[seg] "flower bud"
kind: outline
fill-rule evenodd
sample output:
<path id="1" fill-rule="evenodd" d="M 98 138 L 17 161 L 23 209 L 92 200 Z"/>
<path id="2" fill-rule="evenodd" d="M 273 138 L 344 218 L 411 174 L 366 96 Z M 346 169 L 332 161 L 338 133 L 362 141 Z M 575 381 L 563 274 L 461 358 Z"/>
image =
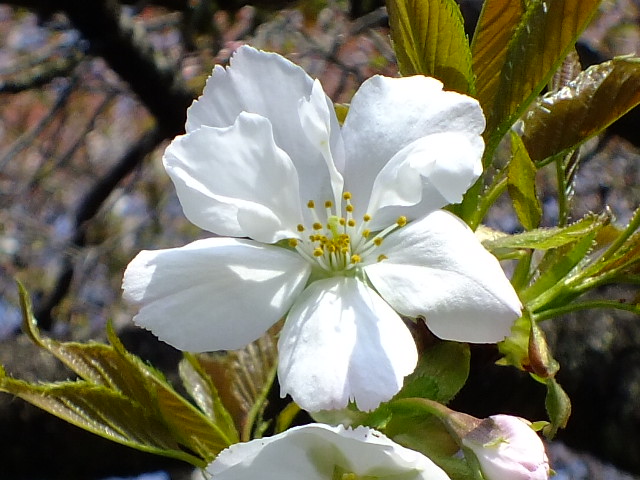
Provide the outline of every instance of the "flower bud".
<path id="1" fill-rule="evenodd" d="M 526 420 L 517 417 L 506 415 L 496 415 L 488 418 L 483 421 L 462 439 L 462 444 L 473 452 L 477 459 L 481 470 L 486 480 L 548 480 L 550 471 L 548 460 L 542 441 Z"/>

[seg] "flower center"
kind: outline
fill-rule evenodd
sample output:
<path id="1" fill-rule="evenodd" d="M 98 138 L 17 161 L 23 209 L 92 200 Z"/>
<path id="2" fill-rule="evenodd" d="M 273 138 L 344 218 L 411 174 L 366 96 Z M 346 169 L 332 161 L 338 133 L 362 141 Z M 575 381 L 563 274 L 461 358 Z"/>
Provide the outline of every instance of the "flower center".
<path id="1" fill-rule="evenodd" d="M 354 209 L 349 192 L 344 192 L 342 197 L 345 202 L 344 212 L 338 212 L 332 201 L 325 201 L 324 206 L 326 217 L 326 222 L 322 223 L 317 211 L 315 202 L 311 199 L 307 204 L 313 223 L 310 229 L 301 224 L 296 227 L 301 235 L 300 239 L 293 238 L 289 240 L 289 245 L 294 248 L 306 259 L 326 272 L 332 274 L 339 272 L 346 273 L 375 262 L 381 261 L 388 258 L 379 251 L 384 239 L 392 231 L 407 224 L 407 219 L 403 216 L 398 217 L 395 223 L 377 233 L 372 233 L 368 226 L 372 218 L 370 214 L 365 214 L 359 222 L 353 215 Z"/>

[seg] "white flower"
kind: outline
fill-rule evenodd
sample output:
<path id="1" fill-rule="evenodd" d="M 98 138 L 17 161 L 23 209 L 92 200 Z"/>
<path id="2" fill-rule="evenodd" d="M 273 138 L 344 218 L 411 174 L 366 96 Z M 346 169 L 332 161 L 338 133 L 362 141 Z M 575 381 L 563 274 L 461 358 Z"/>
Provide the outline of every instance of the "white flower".
<path id="1" fill-rule="evenodd" d="M 447 474 L 421 453 L 402 447 L 375 430 L 360 426 L 353 430 L 321 424 L 311 424 L 300 427 L 296 427 L 275 436 L 233 445 L 222 452 L 206 470 L 216 480 L 253 480 L 257 478 L 264 480 L 355 480 L 363 477 L 368 479 L 399 478 L 406 480 L 449 480 Z"/>
<path id="2" fill-rule="evenodd" d="M 485 420 L 462 440 L 463 445 L 472 450 L 479 462 L 485 480 L 548 480 L 550 471 L 547 456 L 542 442 L 537 434 L 526 421 L 520 418 L 507 415 L 494 415 Z"/>
<path id="3" fill-rule="evenodd" d="M 241 46 L 227 70 L 217 65 L 203 94 L 188 111 L 187 134 L 176 138 L 165 151 L 164 164 L 174 183 L 186 216 L 199 227 L 224 237 L 199 240 L 181 248 L 142 252 L 128 265 L 123 282 L 125 298 L 142 306 L 134 321 L 177 348 L 193 352 L 240 348 L 259 337 L 275 322 L 287 315 L 279 340 L 279 376 L 282 396 L 288 393 L 306 410 L 337 409 L 354 400 L 360 409 L 371 410 L 397 393 L 417 362 L 416 346 L 400 315 L 424 318 L 430 329 L 441 338 L 469 342 L 496 342 L 505 338 L 522 305 L 495 258 L 485 250 L 462 220 L 438 208 L 459 200 L 481 172 L 482 138 L 485 120 L 475 99 L 443 90 L 440 81 L 420 76 L 396 79 L 377 76 L 366 81 L 354 97 L 342 129 L 320 83 L 281 56 Z"/>

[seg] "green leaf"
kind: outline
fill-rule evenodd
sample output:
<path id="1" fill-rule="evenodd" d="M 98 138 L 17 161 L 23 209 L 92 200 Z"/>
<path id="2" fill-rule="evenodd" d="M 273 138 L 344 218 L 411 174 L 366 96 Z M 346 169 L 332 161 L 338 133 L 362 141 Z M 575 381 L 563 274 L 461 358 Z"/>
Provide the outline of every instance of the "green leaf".
<path id="1" fill-rule="evenodd" d="M 559 91 L 548 94 L 538 100 L 523 118 L 523 141 L 533 161 L 539 163 L 550 157 L 566 153 L 600 132 L 631 109 L 640 104 L 640 58 L 619 57 L 607 62 L 589 68 Z"/>
<path id="2" fill-rule="evenodd" d="M 107 439 L 139 450 L 183 460 L 201 467 L 206 466 L 207 462 L 200 458 L 185 452 L 181 445 L 167 428 L 164 422 L 142 405 L 118 392 L 103 386 L 96 386 L 84 381 L 41 384 L 32 384 L 8 377 L 0 366 L 0 390 L 14 395 L 70 423 Z"/>
<path id="3" fill-rule="evenodd" d="M 548 378 L 545 382 L 547 389 L 547 394 L 545 400 L 546 409 L 551 423 L 543 429 L 543 433 L 550 439 L 554 437 L 559 428 L 565 428 L 571 414 L 571 405 L 570 398 L 554 378 Z"/>
<path id="4" fill-rule="evenodd" d="M 217 424 L 234 443 L 239 442 L 238 434 L 232 417 L 228 410 L 224 406 L 219 394 L 210 376 L 206 374 L 202 366 L 195 355 L 185 352 L 183 360 L 179 363 L 179 373 L 185 388 L 201 410 L 207 415 L 212 422 Z"/>
<path id="5" fill-rule="evenodd" d="M 0 389 L 16 395 L 80 427 L 109 439 L 142 450 L 183 459 L 199 466 L 205 465 L 238 437 L 227 434 L 215 423 L 175 391 L 168 383 L 162 374 L 125 349 L 109 324 L 106 331 L 111 344 L 60 342 L 40 336 L 32 310 L 28 294 L 22 285 L 18 283 L 25 331 L 35 343 L 58 358 L 81 377 L 83 381 L 44 385 L 27 383 L 3 376 Z M 131 421 L 136 417 L 140 422 Z"/>
<path id="6" fill-rule="evenodd" d="M 388 0 L 387 5 L 391 35 L 401 74 L 405 76 L 420 74 L 437 78 L 443 82 L 446 89 L 467 93 L 474 91 L 474 85 L 469 44 L 464 31 L 463 19 L 458 4 L 453 0 Z"/>
<path id="7" fill-rule="evenodd" d="M 485 112 L 491 112 L 500 83 L 501 73 L 505 66 L 508 50 L 509 42 L 513 34 L 520 23 L 525 10 L 524 0 L 485 0 L 481 11 L 471 45 L 473 71 L 476 76 L 476 95 Z"/>
<path id="8" fill-rule="evenodd" d="M 427 398 L 442 403 L 448 403 L 464 385 L 468 376 L 470 365 L 470 353 L 469 346 L 464 343 L 442 341 L 423 351 L 415 371 L 405 379 L 404 387 L 395 398 L 405 398 L 416 397 Z"/>
<path id="9" fill-rule="evenodd" d="M 565 227 L 541 228 L 519 234 L 496 236 L 481 243 L 491 252 L 497 253 L 505 249 L 530 249 L 547 250 L 556 248 L 571 244 L 576 242 L 593 232 L 598 233 L 611 222 L 611 214 L 606 212 L 598 215 L 594 214 L 590 214 L 578 221 Z"/>
<path id="10" fill-rule="evenodd" d="M 531 230 L 535 228 L 539 225 L 542 215 L 542 208 L 537 196 L 535 178 L 537 169 L 529 156 L 527 150 L 520 137 L 515 132 L 511 131 L 511 142 L 512 158 L 508 166 L 508 190 L 512 200 L 514 208 L 520 222 L 526 230 Z"/>
<path id="11" fill-rule="evenodd" d="M 525 3 L 527 9 L 521 16 L 520 21 L 509 41 L 504 54 L 502 43 L 495 53 L 500 56 L 504 55 L 504 61 L 498 59 L 496 66 L 483 75 L 483 82 L 496 82 L 495 76 L 499 75 L 496 89 L 492 86 L 487 89 L 487 95 L 495 90 L 494 99 L 483 99 L 487 120 L 488 154 L 491 155 L 497 144 L 507 130 L 523 113 L 548 82 L 594 14 L 601 0 L 531 0 Z M 512 28 L 512 23 L 520 13 L 515 6 L 508 11 L 507 29 Z M 497 18 L 498 5 L 493 5 L 493 19 Z M 501 71 L 496 69 L 502 63 Z M 499 39 L 504 40 L 506 35 Z"/>
<path id="12" fill-rule="evenodd" d="M 228 410 L 240 434 L 241 441 L 249 441 L 252 437 L 252 432 L 261 427 L 262 413 L 267 403 L 267 395 L 275 379 L 277 364 L 277 345 L 276 336 L 280 328 L 277 324 L 261 338 L 242 349 L 225 353 L 201 354 L 196 356 L 203 370 L 212 380 L 225 406 Z"/>
<path id="13" fill-rule="evenodd" d="M 523 303 L 531 308 L 534 313 L 543 306 L 549 307 L 552 305 L 546 305 L 546 298 L 553 290 L 551 288 L 561 284 L 564 277 L 568 275 L 576 266 L 585 261 L 585 258 L 592 249 L 594 245 L 595 232 L 591 232 L 574 244 L 551 251 L 546 254 L 538 268 L 540 275 L 534 283 L 520 293 L 520 297 Z M 541 297 L 546 294 L 544 299 Z"/>

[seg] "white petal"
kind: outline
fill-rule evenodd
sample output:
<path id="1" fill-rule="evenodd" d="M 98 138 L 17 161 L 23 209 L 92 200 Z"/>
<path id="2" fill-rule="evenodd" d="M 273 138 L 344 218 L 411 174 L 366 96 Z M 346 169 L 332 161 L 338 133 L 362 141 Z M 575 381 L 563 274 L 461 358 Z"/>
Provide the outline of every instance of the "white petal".
<path id="1" fill-rule="evenodd" d="M 310 142 L 304 131 L 299 115 L 299 101 L 311 97 L 314 83 L 304 70 L 278 54 L 259 51 L 247 46 L 242 46 L 234 54 L 227 69 L 216 66 L 201 97 L 187 111 L 187 133 L 205 126 L 224 127 L 231 126 L 242 111 L 258 114 L 270 120 L 276 144 L 289 155 L 299 173 L 301 191 L 304 195 L 303 204 L 310 199 L 320 202 L 331 199 L 331 183 L 322 152 Z M 330 107 L 329 112 L 331 147 L 337 147 L 341 143 L 339 125 L 330 100 L 324 95 L 325 101 Z M 342 152 L 336 150 L 332 155 L 338 166 L 342 161 Z"/>
<path id="2" fill-rule="evenodd" d="M 363 83 L 353 99 L 342 131 L 347 159 L 345 178 L 345 189 L 351 191 L 357 202 L 366 203 L 375 179 L 386 163 L 398 152 L 421 137 L 440 133 L 451 132 L 479 136 L 485 128 L 485 120 L 478 102 L 470 97 L 453 92 L 442 91 L 442 83 L 435 79 L 421 76 L 394 78 L 374 76 Z"/>
<path id="3" fill-rule="evenodd" d="M 323 91 L 320 82 L 316 79 L 310 98 L 301 100 L 299 107 L 299 113 L 303 130 L 312 145 L 321 152 L 328 170 L 333 192 L 333 198 L 339 210 L 343 187 L 343 177 L 338 171 L 344 169 L 344 147 L 341 136 L 334 136 L 335 145 L 331 145 L 332 140 L 331 131 L 336 126 L 331 123 L 333 108 Z M 340 163 L 338 167 L 335 163 L 332 151 L 337 153 L 337 159 Z"/>
<path id="4" fill-rule="evenodd" d="M 503 272 L 499 263 L 480 243 L 466 224 L 450 213 L 443 211 L 436 211 L 422 219 L 411 223 L 388 236 L 380 248 L 378 253 L 386 255 L 389 259 L 364 267 L 368 277 L 383 298 L 399 313 L 413 317 L 424 316 L 427 324 L 433 333 L 443 339 L 467 342 L 484 343 L 498 342 L 507 336 L 515 319 L 520 316 L 521 305 L 517 295 Z"/>
<path id="5" fill-rule="evenodd" d="M 293 428 L 274 436 L 234 445 L 223 451 L 206 470 L 217 480 L 252 480 L 256 478 L 268 480 L 333 479 L 337 471 L 363 476 L 402 478 L 406 480 L 449 480 L 448 476 L 429 459 L 420 453 L 400 446 L 379 432 L 366 427 L 358 427 L 354 430 L 320 424 L 311 424 Z"/>
<path id="6" fill-rule="evenodd" d="M 372 290 L 360 281 L 353 278 L 335 277 L 314 282 L 306 289 L 291 309 L 280 336 L 278 372 L 282 395 L 289 393 L 300 406 L 309 411 L 343 408 L 350 401 L 355 401 L 360 410 L 371 410 L 397 393 L 402 386 L 404 377 L 414 370 L 417 360 L 417 350 L 411 334 L 398 315 Z"/>
<path id="7" fill-rule="evenodd" d="M 482 173 L 481 159 L 484 148 L 482 137 L 462 132 L 444 132 L 423 137 L 410 144 L 393 157 L 382 169 L 375 180 L 369 205 L 366 212 L 372 215 L 372 220 L 368 227 L 373 230 L 379 230 L 395 222 L 398 216 L 403 215 L 410 219 L 419 218 L 430 212 L 452 203 L 460 203 L 464 193 Z"/>
<path id="8" fill-rule="evenodd" d="M 166 170 L 173 180 L 185 214 L 190 221 L 202 228 L 221 235 L 246 236 L 261 242 L 272 243 L 284 238 L 292 238 L 298 235 L 296 227 L 302 221 L 297 172 L 288 155 L 275 145 L 269 120 L 257 115 L 241 113 L 232 127 L 222 128 L 203 127 L 188 134 L 175 139 L 167 149 L 163 158 Z"/>
<path id="9" fill-rule="evenodd" d="M 135 323 L 151 331 L 162 340 L 181 350 L 192 351 L 209 351 L 240 348 L 260 337 L 267 329 L 284 315 L 303 288 L 309 276 L 310 266 L 295 253 L 278 247 L 257 244 L 253 241 L 224 238 L 213 238 L 197 241 L 180 248 L 152 251 L 143 251 L 134 258 L 125 271 L 123 285 L 125 299 L 142 306 L 139 312 L 134 318 Z"/>

